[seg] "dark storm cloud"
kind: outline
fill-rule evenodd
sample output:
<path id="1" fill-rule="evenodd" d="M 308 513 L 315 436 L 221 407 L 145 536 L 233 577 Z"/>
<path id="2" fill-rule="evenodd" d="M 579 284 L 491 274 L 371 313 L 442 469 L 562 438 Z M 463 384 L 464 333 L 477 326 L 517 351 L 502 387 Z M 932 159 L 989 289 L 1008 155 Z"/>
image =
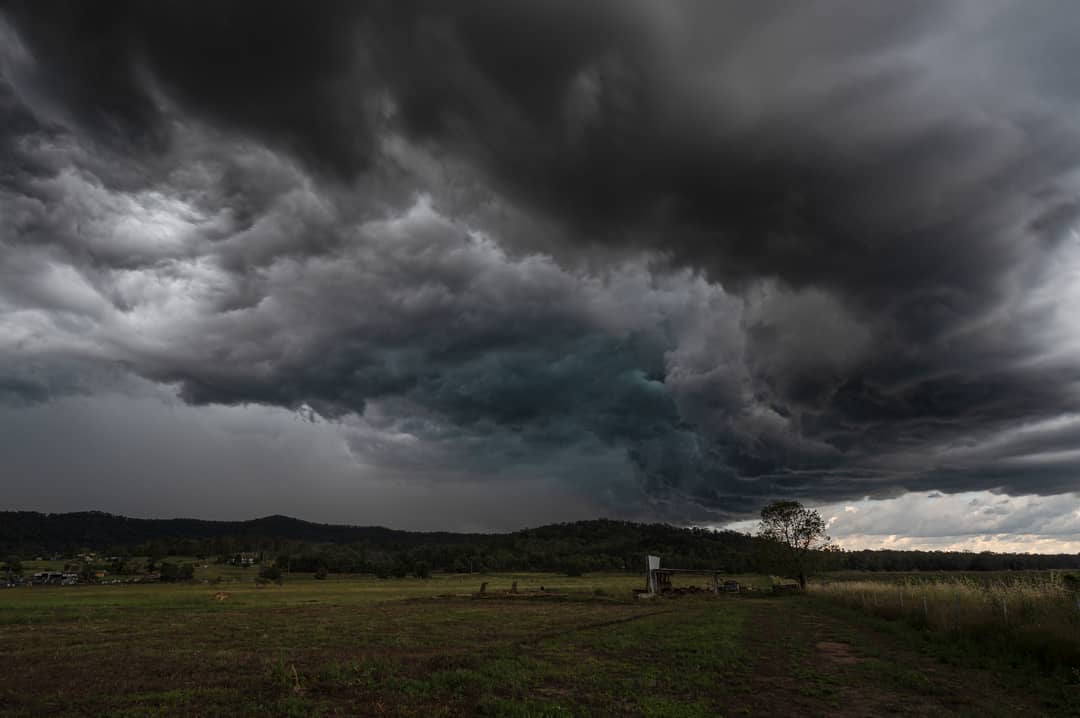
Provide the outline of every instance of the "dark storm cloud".
<path id="1" fill-rule="evenodd" d="M 599 241 L 635 237 L 728 278 L 777 276 L 794 283 L 830 286 L 877 304 L 908 300 L 898 313 L 969 312 L 994 295 L 1002 268 L 1013 265 L 1036 240 L 1053 241 L 1077 210 L 1059 180 L 1077 164 L 1074 126 L 1058 112 L 1074 92 L 1047 59 L 1075 57 L 1077 40 L 1061 28 L 1078 22 L 1060 5 L 1045 4 L 1046 13 L 924 3 L 868 9 L 861 3 L 759 4 L 751 11 L 734 4 L 562 3 L 490 2 L 457 7 L 436 3 L 166 3 L 15 3 L 8 12 L 38 59 L 30 83 L 97 138 L 152 147 L 169 143 L 169 117 L 153 96 L 159 90 L 190 113 L 295 150 L 315 166 L 338 172 L 360 172 L 371 167 L 378 132 L 387 122 L 470 157 L 514 197 L 540 207 Z M 965 52 L 986 60 L 988 39 L 997 52 L 1022 55 L 1008 91 L 956 63 Z M 943 319 L 910 317 L 911 332 L 931 332 Z M 1051 91 L 1029 96 L 1026 84 L 1037 81 Z M 983 35 L 965 34 L 966 25 L 978 22 Z"/>
<path id="2" fill-rule="evenodd" d="M 1067 70 L 1080 58 L 1080 14 L 1064 3 L 677 3 L 80 3 L 6 2 L 0 54 L 0 351 L 4 356 L 112 363 L 176 388 L 192 404 L 267 403 L 359 423 L 352 443 L 357 454 L 420 472 L 453 466 L 492 475 L 508 465 L 547 467 L 631 514 L 642 501 L 672 515 L 749 511 L 772 495 L 830 499 L 922 489 L 1006 488 L 1015 492 L 1069 491 L 1074 460 L 1055 421 L 1079 412 L 1077 331 L 1067 315 L 1078 304 L 1069 276 L 1080 264 L 1075 235 L 1080 134 L 1072 121 L 1080 98 Z M 65 392 L 64 385 L 0 370 L 0 391 L 32 401 Z M 621 471 L 635 477 L 629 493 L 596 474 Z"/>
<path id="3" fill-rule="evenodd" d="M 36 92 L 47 93 L 62 116 L 110 144 L 138 151 L 161 151 L 169 142 L 168 119 L 151 93 L 155 86 L 201 116 L 277 142 L 335 168 L 362 167 L 370 154 L 369 99 L 361 44 L 363 31 L 352 3 L 325 1 L 306 6 L 283 3 L 262 4 L 245 2 L 185 3 L 168 1 L 160 3 L 121 2 L 105 5 L 78 2 L 10 3 L 6 12 L 41 62 L 31 72 Z"/>

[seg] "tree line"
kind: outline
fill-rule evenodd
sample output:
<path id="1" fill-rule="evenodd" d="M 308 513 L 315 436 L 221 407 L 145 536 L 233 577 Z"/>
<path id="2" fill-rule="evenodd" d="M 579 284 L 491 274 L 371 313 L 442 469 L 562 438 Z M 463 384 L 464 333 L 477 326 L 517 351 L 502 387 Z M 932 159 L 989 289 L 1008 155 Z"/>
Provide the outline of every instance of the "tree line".
<path id="1" fill-rule="evenodd" d="M 260 565 L 271 564 L 284 572 L 363 573 L 385 576 L 428 575 L 432 572 L 551 571 L 575 574 L 599 571 L 642 572 L 646 554 L 661 555 L 664 567 L 717 568 L 733 573 L 770 572 L 775 564 L 772 540 L 732 531 L 627 522 L 604 519 L 557 524 L 502 534 L 468 534 L 409 532 L 375 527 L 356 527 L 315 524 L 285 517 L 270 517 L 249 522 L 132 519 L 96 512 L 73 514 L 42 514 L 31 512 L 0 512 L 0 555 L 25 560 L 40 556 L 69 558 L 90 550 L 121 560 L 137 556 L 160 560 L 170 556 L 188 556 L 203 561 L 236 561 L 240 555 L 254 555 Z M 850 550 L 813 550 L 817 570 L 910 571 L 1080 569 L 1080 554 L 1051 555 L 945 551 Z"/>

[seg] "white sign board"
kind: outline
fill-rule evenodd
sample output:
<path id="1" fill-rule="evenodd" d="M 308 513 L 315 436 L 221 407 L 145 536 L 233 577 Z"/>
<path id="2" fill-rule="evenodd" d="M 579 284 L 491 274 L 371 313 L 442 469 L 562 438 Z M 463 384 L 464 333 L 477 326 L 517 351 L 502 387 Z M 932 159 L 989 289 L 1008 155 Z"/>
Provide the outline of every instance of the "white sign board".
<path id="1" fill-rule="evenodd" d="M 660 566 L 660 557 L 651 555 L 647 555 L 647 562 L 648 567 L 647 576 L 647 589 L 650 594 L 655 594 L 657 591 L 656 577 L 654 573 Z"/>

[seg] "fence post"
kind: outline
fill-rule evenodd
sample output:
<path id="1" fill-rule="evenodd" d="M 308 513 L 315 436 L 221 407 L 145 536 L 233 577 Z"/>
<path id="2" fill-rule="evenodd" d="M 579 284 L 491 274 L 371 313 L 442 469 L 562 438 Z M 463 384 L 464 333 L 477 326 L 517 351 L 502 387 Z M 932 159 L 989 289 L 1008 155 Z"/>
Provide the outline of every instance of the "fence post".
<path id="1" fill-rule="evenodd" d="M 901 611 L 902 612 L 904 611 L 904 607 L 903 592 L 902 587 L 899 592 L 899 603 Z"/>
<path id="2" fill-rule="evenodd" d="M 922 601 L 924 610 L 924 616 L 926 620 L 928 627 L 929 625 L 929 617 L 927 599 L 925 593 L 922 597 Z"/>
<path id="3" fill-rule="evenodd" d="M 1002 606 L 1004 623 L 1007 625 L 1008 623 L 1008 619 L 1007 600 L 1005 596 L 1002 596 L 1001 602 Z"/>

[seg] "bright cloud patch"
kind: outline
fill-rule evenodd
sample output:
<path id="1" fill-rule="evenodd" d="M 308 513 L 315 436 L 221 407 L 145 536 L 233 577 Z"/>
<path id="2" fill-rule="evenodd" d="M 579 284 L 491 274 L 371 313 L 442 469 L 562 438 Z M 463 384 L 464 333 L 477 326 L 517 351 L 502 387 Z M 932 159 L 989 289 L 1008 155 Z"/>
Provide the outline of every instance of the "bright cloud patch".
<path id="1" fill-rule="evenodd" d="M 910 493 L 893 499 L 873 500 L 866 498 L 857 501 L 823 505 L 815 507 L 826 520 L 828 532 L 837 544 L 848 550 L 869 549 L 1018 552 L 1023 553 L 1080 553 L 1080 496 L 1074 494 L 1011 496 L 1003 494 L 979 491 L 954 494 L 930 493 Z M 730 525 L 734 530 L 755 531 L 756 522 L 742 521 Z"/>

